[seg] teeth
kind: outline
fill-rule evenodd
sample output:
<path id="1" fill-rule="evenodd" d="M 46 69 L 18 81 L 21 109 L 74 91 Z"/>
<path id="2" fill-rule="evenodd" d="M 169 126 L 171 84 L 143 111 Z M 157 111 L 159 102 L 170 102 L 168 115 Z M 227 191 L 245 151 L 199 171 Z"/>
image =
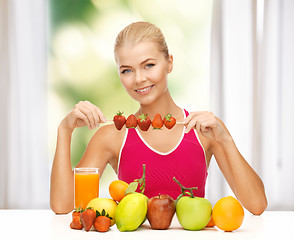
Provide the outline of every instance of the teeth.
<path id="1" fill-rule="evenodd" d="M 150 86 L 142 89 L 135 90 L 138 92 L 143 92 L 147 91 L 152 87 Z"/>

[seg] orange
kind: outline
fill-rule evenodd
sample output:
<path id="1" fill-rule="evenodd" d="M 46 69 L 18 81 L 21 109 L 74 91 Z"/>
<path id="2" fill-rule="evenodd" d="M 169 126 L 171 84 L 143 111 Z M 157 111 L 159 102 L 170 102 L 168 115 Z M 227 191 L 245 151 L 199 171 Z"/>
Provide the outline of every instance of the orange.
<path id="1" fill-rule="evenodd" d="M 206 226 L 207 227 L 214 227 L 215 225 L 214 221 L 213 220 L 212 215 L 210 219 L 210 220 Z"/>
<path id="2" fill-rule="evenodd" d="M 114 200 L 119 202 L 120 201 L 125 197 L 125 192 L 129 185 L 129 184 L 123 181 L 119 180 L 114 180 L 109 186 L 109 191 L 110 195 L 113 199 Z"/>
<path id="3" fill-rule="evenodd" d="M 243 221 L 244 217 L 244 210 L 242 206 L 239 201 L 235 198 L 231 196 L 221 198 L 215 205 L 213 208 L 212 215 L 213 220 L 216 226 L 221 229 L 225 231 L 232 231 L 238 229 L 241 225 Z"/>

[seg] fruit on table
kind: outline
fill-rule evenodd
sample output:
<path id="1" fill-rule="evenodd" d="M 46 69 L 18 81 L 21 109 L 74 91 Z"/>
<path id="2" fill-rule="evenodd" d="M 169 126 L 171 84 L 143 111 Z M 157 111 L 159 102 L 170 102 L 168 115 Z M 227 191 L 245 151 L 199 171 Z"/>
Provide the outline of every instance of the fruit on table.
<path id="1" fill-rule="evenodd" d="M 108 231 L 108 230 L 111 225 L 111 220 L 112 218 L 106 213 L 104 209 L 103 208 L 102 213 L 96 211 L 96 218 L 94 222 L 94 228 L 99 232 L 104 232 Z"/>
<path id="2" fill-rule="evenodd" d="M 182 192 L 179 196 L 176 201 L 176 214 L 180 224 L 184 229 L 191 230 L 200 230 L 204 228 L 208 223 L 211 217 L 212 208 L 211 204 L 207 199 L 199 197 L 195 197 L 192 190 L 196 188 L 187 188 L 182 185 L 179 181 L 174 178 L 174 180 L 178 183 L 181 188 Z M 187 189 L 190 192 L 187 195 Z"/>
<path id="3" fill-rule="evenodd" d="M 115 125 L 118 130 L 121 130 L 123 126 L 124 126 L 126 122 L 126 118 L 123 116 L 123 112 L 119 111 L 118 112 L 115 116 L 114 115 L 113 121 Z"/>
<path id="4" fill-rule="evenodd" d="M 108 231 L 109 228 L 111 224 L 111 219 L 105 216 L 101 216 L 97 217 L 94 223 L 94 225 L 95 229 L 99 232 L 104 232 Z"/>
<path id="5" fill-rule="evenodd" d="M 152 121 L 152 125 L 153 129 L 161 129 L 163 126 L 163 121 L 160 114 L 158 113 L 157 113 Z"/>
<path id="6" fill-rule="evenodd" d="M 160 195 L 152 197 L 148 200 L 147 209 L 147 218 L 150 224 L 152 229 L 168 229 L 171 223 L 171 222 L 176 210 L 176 207 L 174 199 L 168 195 L 164 194 L 162 195 L 158 194 Z"/>
<path id="7" fill-rule="evenodd" d="M 242 206 L 239 201 L 235 198 L 231 196 L 226 197 L 219 199 L 213 208 L 212 215 L 215 225 L 219 228 L 225 231 L 233 231 L 239 228 L 242 224 L 244 217 L 244 210 Z"/>
<path id="8" fill-rule="evenodd" d="M 79 208 L 78 209 L 74 209 L 74 211 L 72 213 L 72 218 L 74 218 L 76 216 L 81 216 L 81 210 L 83 209 Z"/>
<path id="9" fill-rule="evenodd" d="M 182 196 L 177 203 L 176 208 L 176 213 L 179 221 L 181 225 L 184 229 L 191 230 L 200 230 L 204 228 L 210 220 L 212 208 L 211 203 L 206 199 L 198 197 Z"/>
<path id="10" fill-rule="evenodd" d="M 114 225 L 115 221 L 114 214 L 115 216 L 115 211 L 117 207 L 117 203 L 112 199 L 108 198 L 94 198 L 89 202 L 87 207 L 89 207 L 94 208 L 92 209 L 101 213 L 103 210 L 104 209 L 106 213 L 108 213 L 111 218 L 112 218 L 111 222 L 111 226 Z"/>
<path id="11" fill-rule="evenodd" d="M 81 216 L 76 215 L 78 216 L 74 216 L 71 223 L 70 222 L 70 227 L 73 229 L 81 230 L 83 227 L 80 217 Z"/>
<path id="12" fill-rule="evenodd" d="M 125 195 L 126 195 L 125 192 L 129 185 L 129 184 L 121 180 L 113 180 L 109 186 L 109 191 L 110 195 L 113 199 L 114 200 L 118 202 L 122 200 Z"/>
<path id="13" fill-rule="evenodd" d="M 115 220 L 117 227 L 119 231 L 131 231 L 135 230 L 142 224 L 146 217 L 147 211 L 147 204 L 148 198 L 144 195 L 141 193 L 134 192 L 129 194 L 122 199 L 119 203 L 116 209 L 115 214 Z"/>
<path id="14" fill-rule="evenodd" d="M 215 225 L 214 220 L 213 222 L 213 218 L 212 215 L 207 225 L 205 226 L 208 227 L 214 227 Z"/>
<path id="15" fill-rule="evenodd" d="M 85 231 L 89 231 L 93 224 L 96 218 L 96 212 L 91 208 L 87 208 L 86 210 L 82 212 L 81 217 L 81 221 L 83 226 L 85 230 Z"/>
<path id="16" fill-rule="evenodd" d="M 138 124 L 138 125 L 142 131 L 147 131 L 149 128 L 151 124 L 151 121 L 147 114 L 141 114 L 137 120 Z"/>
<path id="17" fill-rule="evenodd" d="M 173 128 L 176 123 L 176 119 L 172 116 L 173 115 L 169 113 L 169 115 L 168 113 L 165 117 L 164 115 L 163 122 L 166 128 L 170 129 Z"/>

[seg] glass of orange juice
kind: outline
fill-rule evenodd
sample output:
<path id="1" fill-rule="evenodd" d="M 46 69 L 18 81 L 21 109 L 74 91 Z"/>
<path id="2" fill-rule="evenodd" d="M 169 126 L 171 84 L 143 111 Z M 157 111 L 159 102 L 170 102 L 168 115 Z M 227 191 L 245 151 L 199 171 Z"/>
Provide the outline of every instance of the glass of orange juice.
<path id="1" fill-rule="evenodd" d="M 75 204 L 75 208 L 79 208 L 86 209 L 87 205 L 91 199 L 99 197 L 99 168 L 74 168 L 74 188 Z"/>

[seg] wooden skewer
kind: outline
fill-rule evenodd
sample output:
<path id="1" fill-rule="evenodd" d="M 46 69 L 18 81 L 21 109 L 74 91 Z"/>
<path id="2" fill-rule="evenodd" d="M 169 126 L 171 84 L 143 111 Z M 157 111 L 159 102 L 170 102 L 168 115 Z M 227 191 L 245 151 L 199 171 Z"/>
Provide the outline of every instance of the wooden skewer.
<path id="1" fill-rule="evenodd" d="M 113 123 L 113 120 L 105 120 L 107 121 L 103 123 L 104 122 L 99 123 L 102 124 Z M 176 122 L 176 124 L 184 124 L 184 122 Z"/>

